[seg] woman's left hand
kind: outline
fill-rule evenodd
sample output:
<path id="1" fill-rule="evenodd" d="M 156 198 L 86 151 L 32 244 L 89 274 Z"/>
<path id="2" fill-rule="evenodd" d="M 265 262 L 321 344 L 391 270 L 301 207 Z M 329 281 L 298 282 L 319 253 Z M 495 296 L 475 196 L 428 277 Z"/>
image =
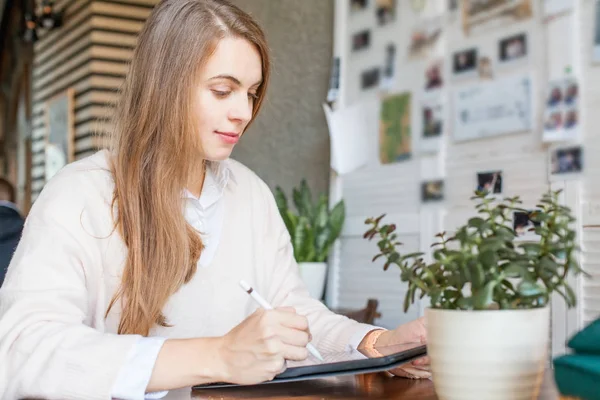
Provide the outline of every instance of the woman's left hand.
<path id="1" fill-rule="evenodd" d="M 375 348 L 386 346 L 413 343 L 418 343 L 427 344 L 427 333 L 425 319 L 426 318 L 422 317 L 415 320 L 397 327 L 396 329 L 385 332 L 378 338 Z M 412 362 L 402 365 L 390 371 L 393 375 L 414 379 L 420 379 L 431 377 L 429 356 L 425 356 L 412 361 Z"/>

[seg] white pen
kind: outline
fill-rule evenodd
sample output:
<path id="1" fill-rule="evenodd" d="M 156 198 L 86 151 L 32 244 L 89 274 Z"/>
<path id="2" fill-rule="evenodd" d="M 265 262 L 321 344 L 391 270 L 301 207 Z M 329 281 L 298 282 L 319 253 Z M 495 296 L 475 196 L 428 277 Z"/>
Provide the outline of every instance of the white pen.
<path id="1" fill-rule="evenodd" d="M 263 297 L 246 282 L 242 279 L 239 283 L 243 290 L 247 292 L 260 306 L 267 310 L 272 310 L 273 308 Z M 309 342 L 306 347 L 309 352 L 314 356 L 321 361 L 325 361 L 321 355 L 315 347 Z"/>

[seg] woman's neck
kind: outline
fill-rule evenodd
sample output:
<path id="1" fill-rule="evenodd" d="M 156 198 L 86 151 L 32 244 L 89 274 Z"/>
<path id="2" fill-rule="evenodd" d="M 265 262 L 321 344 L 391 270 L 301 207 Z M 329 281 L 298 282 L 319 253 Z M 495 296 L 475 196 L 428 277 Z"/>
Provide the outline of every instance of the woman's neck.
<path id="1" fill-rule="evenodd" d="M 191 176 L 187 186 L 187 190 L 191 192 L 195 197 L 199 198 L 201 194 L 203 187 L 206 175 L 207 163 L 203 160 L 198 168 L 195 168 L 194 171 L 199 171 L 199 173 L 195 173 Z"/>

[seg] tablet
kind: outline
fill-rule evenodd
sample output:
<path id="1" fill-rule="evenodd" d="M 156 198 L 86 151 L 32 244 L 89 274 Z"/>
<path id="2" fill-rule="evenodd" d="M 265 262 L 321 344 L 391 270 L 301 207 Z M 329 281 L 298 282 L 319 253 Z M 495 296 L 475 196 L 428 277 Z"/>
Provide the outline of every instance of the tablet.
<path id="1" fill-rule="evenodd" d="M 420 343 L 408 343 L 410 344 L 397 345 L 378 348 L 383 356 L 369 357 L 360 351 L 352 349 L 344 352 L 325 352 L 321 351 L 324 361 L 319 361 L 311 355 L 305 360 L 300 362 L 288 361 L 286 370 L 278 375 L 272 380 L 263 384 L 288 382 L 334 376 L 368 373 L 388 370 L 426 355 L 426 346 Z M 223 383 L 214 383 L 212 384 L 194 386 L 194 389 L 202 389 L 237 386 L 233 384 Z"/>

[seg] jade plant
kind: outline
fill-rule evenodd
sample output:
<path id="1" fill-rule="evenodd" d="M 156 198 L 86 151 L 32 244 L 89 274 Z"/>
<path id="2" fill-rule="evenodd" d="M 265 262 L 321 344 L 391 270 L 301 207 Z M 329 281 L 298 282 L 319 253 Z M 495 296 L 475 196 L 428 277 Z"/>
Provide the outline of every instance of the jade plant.
<path id="1" fill-rule="evenodd" d="M 275 196 L 277 206 L 292 240 L 294 255 L 297 262 L 326 262 L 330 248 L 341 233 L 345 217 L 345 206 L 343 201 L 338 202 L 330 211 L 328 197 L 324 194 L 320 195 L 318 201 L 313 202 L 312 195 L 306 180 L 302 180 L 299 188 L 293 188 L 292 197 L 296 212 L 289 208 L 287 199 L 281 187 L 276 187 Z"/>
<path id="2" fill-rule="evenodd" d="M 490 193 L 477 191 L 471 199 L 476 201 L 477 216 L 471 218 L 451 235 L 444 232 L 437 234 L 430 263 L 424 260 L 424 253 L 419 252 L 403 254 L 397 249 L 403 244 L 398 241 L 395 224 L 381 224 L 385 214 L 365 221 L 370 227 L 363 237 L 369 240 L 376 239 L 379 252 L 372 260 L 383 258 L 385 271 L 393 264 L 399 267 L 401 281 L 409 283 L 404 302 L 404 312 L 418 298 L 430 297 L 431 308 L 465 310 L 511 309 L 522 309 L 546 307 L 554 291 L 563 297 L 568 307 L 576 306 L 576 295 L 567 282 L 569 272 L 576 274 L 583 273 L 577 260 L 576 231 L 572 228 L 575 220 L 570 209 L 559 202 L 560 191 L 550 191 L 543 196 L 534 210 L 527 210 L 518 206 L 523 203 L 518 196 L 497 201 Z M 512 217 L 515 212 L 526 212 L 533 223 L 529 230 L 536 233 L 535 240 L 516 240 L 518 235 L 513 228 Z"/>

